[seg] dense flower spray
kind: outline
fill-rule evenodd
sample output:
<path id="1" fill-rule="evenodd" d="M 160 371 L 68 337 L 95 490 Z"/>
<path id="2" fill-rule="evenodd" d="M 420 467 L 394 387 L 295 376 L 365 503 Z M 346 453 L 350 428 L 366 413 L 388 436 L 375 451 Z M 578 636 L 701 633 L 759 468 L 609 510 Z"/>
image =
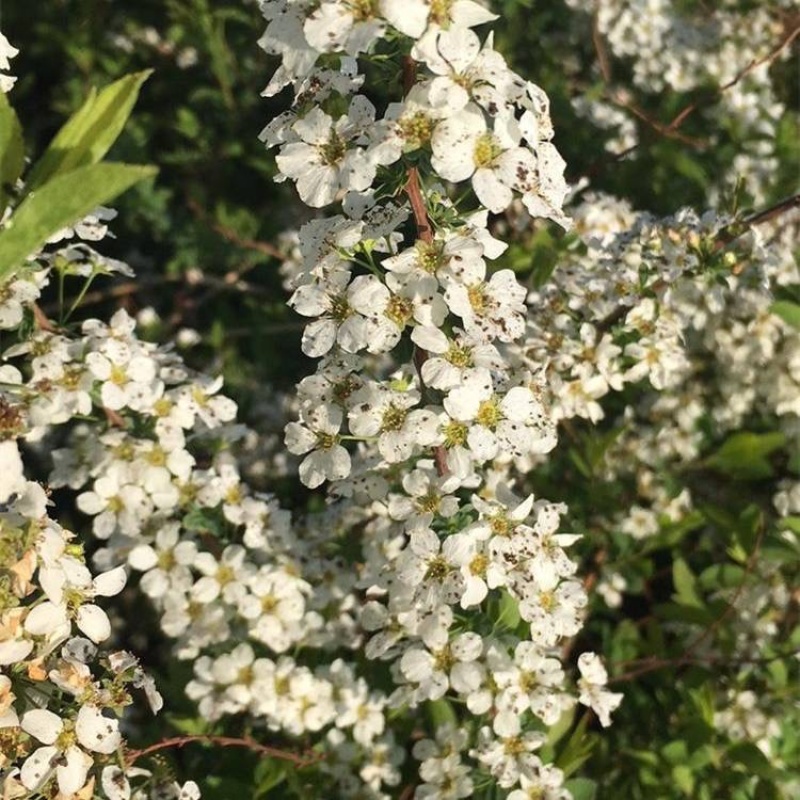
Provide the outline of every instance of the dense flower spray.
<path id="1" fill-rule="evenodd" d="M 560 530 L 567 506 L 531 494 L 527 475 L 551 459 L 561 430 L 573 420 L 605 420 L 604 399 L 647 383 L 656 395 L 619 413 L 624 430 L 608 451 L 609 476 L 637 483 L 637 505 L 591 520 L 642 541 L 656 534 L 663 519 L 683 524 L 695 506 L 690 491 L 671 495 L 656 479 L 665 464 L 677 470 L 703 449 L 709 428 L 722 435 L 750 415 L 778 418 L 782 437 L 797 440 L 800 388 L 798 331 L 772 312 L 773 289 L 798 283 L 787 234 L 730 236 L 731 219 L 685 211 L 661 221 L 595 195 L 567 215 L 562 209 L 567 192 L 545 92 L 509 68 L 486 29 L 497 17 L 477 2 L 295 2 L 268 0 L 260 5 L 269 25 L 260 43 L 281 61 L 264 94 L 293 89 L 292 106 L 263 129 L 281 175 L 310 207 L 337 212 L 308 222 L 298 231 L 295 257 L 285 266 L 293 310 L 308 320 L 301 347 L 319 366 L 298 385 L 284 439 L 307 488 L 329 490 L 325 510 L 293 520 L 273 496 L 251 490 L 237 456 L 243 431 L 219 380 L 191 371 L 170 347 L 145 342 L 127 311 L 75 325 L 50 323 L 34 305 L 49 281 L 129 271 L 94 250 L 114 212 L 102 208 L 58 235 L 0 286 L 0 328 L 16 336 L 0 368 L 0 785 L 3 795 L 195 800 L 199 787 L 158 769 L 142 770 L 126 745 L 119 717 L 140 693 L 157 712 L 164 702 L 133 654 L 109 647 L 115 616 L 102 599 L 138 591 L 151 603 L 175 657 L 193 664 L 186 692 L 208 724 L 243 718 L 258 737 L 313 744 L 301 764 L 330 796 L 443 798 L 483 796 L 570 798 L 565 775 L 552 761 L 552 732 L 582 704 L 606 727 L 621 701 L 598 655 L 573 646 L 587 616 L 588 588 L 570 551 L 582 535 Z M 490 213 L 576 225 L 580 238 L 550 282 L 531 291 L 509 269 L 492 267 L 505 250 Z M 736 653 L 780 638 L 771 615 L 791 603 L 784 586 L 736 592 Z M 71 494 L 94 543 L 88 564 L 83 542 L 53 519 L 46 489 L 26 476 L 51 457 L 47 489 Z M 730 692 L 714 723 L 744 738 L 740 710 L 750 711 L 764 753 L 776 732 L 752 692 Z M 800 514 L 798 482 L 786 479 L 771 499 L 780 515 Z M 611 606 L 618 601 L 626 580 L 609 571 L 598 588 Z M 396 97 L 368 81 L 392 64 Z M 0 35 L 0 68 L 17 52 Z"/>

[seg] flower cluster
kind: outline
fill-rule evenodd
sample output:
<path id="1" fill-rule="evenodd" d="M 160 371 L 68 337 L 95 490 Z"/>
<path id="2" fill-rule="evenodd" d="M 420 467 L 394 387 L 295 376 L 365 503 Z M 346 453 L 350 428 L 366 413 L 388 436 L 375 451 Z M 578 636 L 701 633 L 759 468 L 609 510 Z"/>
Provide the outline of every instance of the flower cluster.
<path id="1" fill-rule="evenodd" d="M 571 797 L 566 775 L 553 764 L 552 729 L 572 725 L 582 704 L 604 728 L 621 702 L 597 654 L 573 651 L 591 600 L 575 554 L 585 537 L 561 529 L 568 506 L 542 498 L 530 476 L 557 458 L 558 433 L 581 419 L 615 428 L 603 457 L 607 479 L 630 486 L 634 501 L 589 514 L 590 527 L 644 540 L 668 525 L 688 525 L 700 502 L 689 487 L 663 484 L 753 419 L 774 421 L 784 446 L 800 436 L 799 330 L 775 313 L 773 292 L 799 284 L 789 230 L 741 232 L 731 218 L 685 211 L 661 220 L 595 194 L 568 216 L 562 208 L 567 192 L 545 92 L 515 73 L 480 30 L 496 17 L 478 2 L 261 0 L 268 26 L 260 44 L 281 61 L 264 94 L 292 87 L 293 106 L 266 125 L 261 138 L 276 151 L 278 173 L 315 210 L 336 204 L 339 214 L 311 219 L 297 232 L 285 274 L 292 309 L 307 319 L 301 349 L 319 365 L 297 385 L 284 442 L 307 489 L 328 485 L 328 502 L 294 521 L 274 496 L 247 484 L 246 431 L 219 378 L 193 372 L 171 348 L 145 341 L 127 311 L 70 325 L 71 310 L 52 323 L 36 305 L 49 283 L 131 271 L 93 249 L 115 214 L 102 208 L 58 234 L 0 287 L 0 328 L 11 336 L 0 369 L 0 794 L 105 799 L 199 798 L 197 784 L 135 767 L 119 719 L 139 688 L 157 712 L 162 699 L 133 654 L 107 649 L 114 624 L 101 599 L 124 592 L 149 602 L 175 657 L 192 663 L 186 694 L 210 726 L 230 717 L 283 744 L 313 743 L 312 767 L 332 796 L 386 798 L 405 781 L 419 798 L 469 797 L 484 790 L 513 799 Z M 740 585 L 715 587 L 711 598 L 736 611 L 727 652 L 743 653 L 778 639 L 792 597 L 766 567 L 748 566 Z M 577 233 L 550 282 L 533 290 L 495 262 L 504 254 L 497 214 L 552 221 Z M 777 729 L 750 691 L 720 693 L 714 725 L 769 752 Z M 621 55 L 633 3 L 602 3 L 599 28 Z M 49 517 L 48 491 L 75 500 L 74 522 L 92 533 L 80 539 Z M 614 607 L 628 588 L 623 567 L 601 566 L 598 593 Z M 771 488 L 777 515 L 800 514 L 800 482 L 790 478 Z M 367 81 L 390 65 L 402 79 L 396 96 L 387 98 Z M 0 35 L 0 68 L 16 53 Z"/>
<path id="2" fill-rule="evenodd" d="M 540 88 L 518 76 L 474 29 L 494 17 L 475 2 L 462 2 L 443 9 L 427 3 L 363 6 L 328 1 L 310 9 L 299 3 L 269 2 L 261 4 L 269 23 L 261 44 L 282 60 L 265 94 L 293 85 L 294 107 L 266 126 L 261 138 L 276 149 L 279 180 L 294 180 L 301 199 L 314 208 L 341 201 L 343 214 L 310 221 L 300 230 L 290 306 L 310 319 L 303 336 L 302 351 L 320 360 L 317 371 L 298 385 L 299 420 L 286 425 L 286 447 L 301 457 L 300 477 L 311 489 L 331 481 L 333 514 L 357 502 L 364 510 L 359 584 L 368 597 L 360 615 L 368 657 L 388 662 L 396 688 L 387 701 L 394 708 L 457 697 L 474 717 L 484 718 L 479 748 L 468 716 L 444 746 L 445 759 L 418 745 L 413 752 L 422 762 L 417 797 L 470 796 L 475 768 L 487 769 L 504 788 L 562 782 L 533 752 L 542 740 L 538 732 L 576 704 L 558 650 L 581 627 L 586 596 L 566 549 L 580 537 L 557 532 L 564 507 L 514 492 L 515 464 L 542 458 L 556 446 L 555 416 L 546 403 L 541 367 L 510 360 L 508 350 L 525 332 L 525 291 L 511 271 L 488 266 L 505 248 L 488 231 L 488 213 L 504 212 L 516 199 L 531 215 L 570 225 L 561 208 L 566 192 L 562 159 L 553 145 L 547 97 Z M 365 80 L 359 66 L 384 47 L 400 50 L 405 93 L 380 110 L 360 91 Z M 604 669 L 588 660 L 580 701 L 594 708 L 605 725 L 622 696 L 606 691 Z M 502 602 L 516 608 L 526 634 L 508 625 L 501 636 L 492 632 Z M 523 771 L 494 754 L 501 749 L 527 754 Z M 457 183 L 466 190 L 466 198 L 454 203 L 445 187 Z"/>
<path id="3" fill-rule="evenodd" d="M 118 594 L 126 583 L 125 569 L 117 567 L 93 576 L 85 563 L 82 545 L 47 514 L 47 496 L 41 484 L 25 479 L 18 445 L 5 429 L 0 446 L 0 460 L 4 481 L 0 494 L 0 722 L 2 789 L 7 798 L 57 791 L 63 797 L 85 797 L 91 793 L 99 775 L 108 800 L 127 800 L 133 796 L 127 778 L 120 782 L 112 777 L 124 770 L 119 716 L 132 701 L 131 689 L 142 689 L 154 713 L 164 704 L 151 679 L 129 652 L 100 650 L 112 632 L 108 616 L 96 600 Z M 15 418 L 17 409 L 0 397 L 3 421 Z M 141 769 L 136 777 L 147 778 L 147 772 Z M 151 796 L 140 791 L 135 796 L 143 799 Z"/>

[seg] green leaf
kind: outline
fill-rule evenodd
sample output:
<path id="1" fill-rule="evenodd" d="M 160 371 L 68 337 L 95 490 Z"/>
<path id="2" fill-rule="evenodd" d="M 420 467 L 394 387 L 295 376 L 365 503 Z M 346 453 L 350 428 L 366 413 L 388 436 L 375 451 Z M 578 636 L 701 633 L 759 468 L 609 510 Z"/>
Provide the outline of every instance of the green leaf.
<path id="1" fill-rule="evenodd" d="M 739 586 L 744 579 L 746 574 L 744 569 L 738 564 L 716 564 L 708 567 L 699 575 L 699 585 L 706 591 L 710 592 L 721 589 L 727 589 Z"/>
<path id="2" fill-rule="evenodd" d="M 661 748 L 661 755 L 671 764 L 680 764 L 686 761 L 688 757 L 688 750 L 686 742 L 679 740 L 675 740 L 668 743 Z"/>
<path id="3" fill-rule="evenodd" d="M 520 617 L 518 603 L 508 592 L 502 591 L 500 599 L 497 618 L 497 623 L 504 628 L 511 631 L 515 630 L 520 621 Z"/>
<path id="4" fill-rule="evenodd" d="M 770 778 L 775 777 L 780 774 L 778 770 L 772 766 L 769 760 L 757 746 L 749 742 L 743 742 L 733 745 L 727 752 L 727 757 L 734 762 L 743 765 L 749 773 L 756 775 L 763 778 Z"/>
<path id="5" fill-rule="evenodd" d="M 21 126 L 14 110 L 9 103 L 7 97 L 4 93 L 0 93 L 0 216 L 7 206 L 9 192 L 14 186 L 22 171 L 24 164 L 24 144 Z"/>
<path id="6" fill-rule="evenodd" d="M 182 734 L 195 736 L 207 734 L 210 729 L 209 723 L 201 717 L 181 717 L 172 715 L 168 715 L 167 719 L 171 727 Z"/>
<path id="7" fill-rule="evenodd" d="M 256 787 L 254 797 L 257 800 L 267 796 L 272 789 L 286 780 L 286 765 L 276 759 L 269 758 L 265 758 L 260 760 L 254 771 L 254 776 Z"/>
<path id="8" fill-rule="evenodd" d="M 758 480 L 771 477 L 774 471 L 768 460 L 768 456 L 786 444 L 786 436 L 780 432 L 760 434 L 749 432 L 740 432 L 729 437 L 718 451 L 705 460 L 706 465 L 734 478 L 742 480 Z"/>
<path id="9" fill-rule="evenodd" d="M 212 510 L 196 506 L 186 513 L 182 519 L 182 526 L 188 531 L 202 534 L 209 533 L 220 538 L 223 532 L 223 526 L 218 515 Z"/>
<path id="10" fill-rule="evenodd" d="M 17 208 L 0 234 L 0 282 L 42 246 L 51 235 L 79 220 L 98 206 L 115 198 L 136 183 L 157 173 L 154 167 L 107 163 L 85 166 L 55 177 L 35 192 L 30 193 Z"/>
<path id="11" fill-rule="evenodd" d="M 676 786 L 688 797 L 694 791 L 695 781 L 694 776 L 690 767 L 681 764 L 676 766 L 672 769 L 672 777 Z"/>
<path id="12" fill-rule="evenodd" d="M 800 331 L 800 304 L 785 300 L 779 300 L 770 305 L 770 312 L 778 316 L 789 325 Z"/>
<path id="13" fill-rule="evenodd" d="M 586 730 L 590 714 L 585 713 L 569 738 L 555 762 L 567 777 L 573 773 L 590 758 L 594 745 L 593 737 L 586 734 Z"/>
<path id="14" fill-rule="evenodd" d="M 42 157 L 33 167 L 26 183 L 26 192 L 30 193 L 45 183 L 53 176 L 71 171 L 79 167 L 96 164 L 105 156 L 120 134 L 129 117 L 138 96 L 140 87 L 153 70 L 147 70 L 125 76 L 98 92 L 94 89 L 81 107 L 59 130 Z"/>
<path id="15" fill-rule="evenodd" d="M 571 794 L 574 800 L 595 800 L 597 789 L 597 783 L 587 778 L 576 778 L 566 782 L 565 787 Z"/>
<path id="16" fill-rule="evenodd" d="M 443 699 L 428 702 L 427 708 L 429 717 L 435 729 L 448 725 L 458 725 L 457 715 L 449 702 Z"/>
<path id="17" fill-rule="evenodd" d="M 789 516 L 780 520 L 779 523 L 780 527 L 794 532 L 800 534 L 800 516 Z"/>
<path id="18" fill-rule="evenodd" d="M 673 568 L 672 573 L 675 592 L 674 596 L 677 603 L 681 605 L 704 609 L 704 604 L 697 591 L 697 580 L 683 559 L 677 558 L 673 563 Z"/>

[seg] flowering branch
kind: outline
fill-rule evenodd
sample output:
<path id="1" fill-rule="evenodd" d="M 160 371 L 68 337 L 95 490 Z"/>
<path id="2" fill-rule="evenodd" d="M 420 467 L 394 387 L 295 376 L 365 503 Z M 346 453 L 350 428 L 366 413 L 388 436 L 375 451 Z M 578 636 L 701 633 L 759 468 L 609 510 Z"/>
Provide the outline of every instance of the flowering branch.
<path id="1" fill-rule="evenodd" d="M 319 761 L 321 755 L 315 755 L 311 757 L 301 756 L 288 751 L 262 744 L 250 737 L 236 737 L 213 735 L 186 735 L 169 738 L 161 741 L 142 749 L 127 751 L 125 761 L 130 768 L 139 760 L 154 753 L 167 749 L 180 748 L 192 743 L 203 743 L 221 747 L 242 747 L 259 754 L 290 762 L 301 768 L 309 766 Z"/>

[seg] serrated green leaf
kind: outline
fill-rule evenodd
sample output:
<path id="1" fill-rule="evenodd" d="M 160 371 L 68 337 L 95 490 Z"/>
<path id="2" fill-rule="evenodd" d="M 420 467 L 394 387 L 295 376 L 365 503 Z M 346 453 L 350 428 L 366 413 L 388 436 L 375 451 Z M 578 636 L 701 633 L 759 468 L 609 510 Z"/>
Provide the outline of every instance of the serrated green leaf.
<path id="1" fill-rule="evenodd" d="M 716 452 L 704 461 L 707 466 L 734 478 L 742 480 L 758 480 L 771 477 L 774 471 L 767 457 L 786 444 L 786 436 L 780 432 L 773 432 L 762 434 L 747 432 L 740 432 L 730 436 Z"/>
<path id="2" fill-rule="evenodd" d="M 14 109 L 10 106 L 6 94 L 0 92 L 0 217 L 5 209 L 8 201 L 9 190 L 13 188 L 22 171 L 24 164 L 24 144 L 21 125 Z"/>
<path id="3" fill-rule="evenodd" d="M 677 603 L 681 605 L 704 609 L 704 604 L 699 595 L 697 589 L 697 580 L 683 559 L 677 558 L 673 563 L 672 575 L 675 592 L 674 596 Z"/>
<path id="4" fill-rule="evenodd" d="M 69 172 L 77 168 L 98 163 L 104 157 L 121 133 L 138 97 L 140 87 L 153 71 L 146 70 L 125 76 L 99 91 L 93 89 L 81 108 L 71 116 L 58 132 L 39 161 L 34 165 L 26 182 L 26 192 L 30 193 L 48 181 L 52 176 Z"/>
<path id="5" fill-rule="evenodd" d="M 110 201 L 138 182 L 156 174 L 155 167 L 110 163 L 87 165 L 64 174 L 57 175 L 35 192 L 30 192 L 13 213 L 4 230 L 0 234 L 0 281 L 5 279 L 57 231 L 78 221 L 98 206 Z"/>
<path id="6" fill-rule="evenodd" d="M 800 304 L 795 303 L 787 300 L 779 300 L 770 305 L 770 312 L 781 318 L 785 323 L 800 331 Z"/>

